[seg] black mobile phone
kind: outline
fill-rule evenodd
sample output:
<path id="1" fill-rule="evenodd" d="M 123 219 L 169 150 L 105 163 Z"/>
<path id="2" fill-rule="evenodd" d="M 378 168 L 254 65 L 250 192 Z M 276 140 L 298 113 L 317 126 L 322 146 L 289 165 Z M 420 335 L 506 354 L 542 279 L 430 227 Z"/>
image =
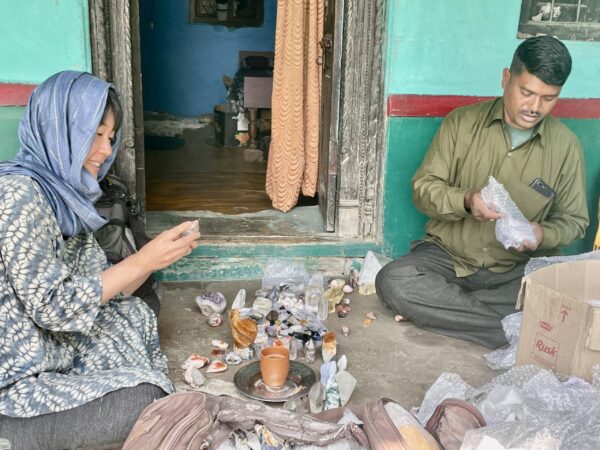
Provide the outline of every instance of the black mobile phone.
<path id="1" fill-rule="evenodd" d="M 555 195 L 555 191 L 551 188 L 540 178 L 536 178 L 529 186 L 537 192 L 548 198 L 552 199 Z"/>

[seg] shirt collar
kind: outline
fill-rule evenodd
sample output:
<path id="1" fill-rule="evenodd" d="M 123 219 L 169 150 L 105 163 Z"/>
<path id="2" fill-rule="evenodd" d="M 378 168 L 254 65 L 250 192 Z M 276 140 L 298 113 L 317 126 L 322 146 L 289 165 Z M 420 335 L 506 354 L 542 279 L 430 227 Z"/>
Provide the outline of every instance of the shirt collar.
<path id="1" fill-rule="evenodd" d="M 500 97 L 494 100 L 492 105 L 487 120 L 486 118 L 485 126 L 488 127 L 494 122 L 499 121 L 502 125 L 504 118 L 504 104 L 503 99 L 504 98 Z M 547 142 L 547 127 L 550 127 L 553 120 L 555 120 L 554 117 L 549 114 L 538 124 L 536 129 L 535 134 L 531 139 L 535 138 L 535 135 L 539 135 L 541 145 L 545 147 Z"/>
<path id="2" fill-rule="evenodd" d="M 502 96 L 493 101 L 490 111 L 487 118 L 485 122 L 485 126 L 488 127 L 493 123 L 497 121 L 503 122 L 504 110 L 503 101 Z"/>

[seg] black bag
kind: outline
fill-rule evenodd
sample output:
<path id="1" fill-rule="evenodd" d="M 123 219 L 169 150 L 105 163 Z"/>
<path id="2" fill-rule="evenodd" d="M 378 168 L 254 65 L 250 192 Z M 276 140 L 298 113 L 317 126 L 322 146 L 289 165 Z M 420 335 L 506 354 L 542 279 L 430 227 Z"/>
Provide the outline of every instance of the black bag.
<path id="1" fill-rule="evenodd" d="M 96 209 L 101 216 L 107 219 L 108 223 L 94 233 L 95 237 L 101 248 L 105 251 L 108 261 L 115 264 L 133 254 L 151 240 L 145 232 L 145 224 L 139 213 L 139 207 L 125 183 L 115 175 L 109 174 L 99 183 L 103 193 L 101 197 L 95 205 Z M 148 304 L 157 316 L 160 310 L 160 299 L 162 295 L 163 288 L 160 282 L 150 275 L 147 280 L 132 294 L 142 299 Z"/>

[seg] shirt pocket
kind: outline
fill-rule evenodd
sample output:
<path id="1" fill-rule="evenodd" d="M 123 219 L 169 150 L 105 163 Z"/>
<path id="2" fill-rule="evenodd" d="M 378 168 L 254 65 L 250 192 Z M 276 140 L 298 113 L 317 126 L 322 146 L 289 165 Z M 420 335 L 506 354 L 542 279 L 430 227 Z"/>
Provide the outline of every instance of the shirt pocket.
<path id="1" fill-rule="evenodd" d="M 520 180 L 516 180 L 509 184 L 504 186 L 509 193 L 511 198 L 517 205 L 519 209 L 529 221 L 533 221 L 540 222 L 546 214 L 552 201 L 552 199 L 541 194 L 536 191 L 527 184 Z"/>

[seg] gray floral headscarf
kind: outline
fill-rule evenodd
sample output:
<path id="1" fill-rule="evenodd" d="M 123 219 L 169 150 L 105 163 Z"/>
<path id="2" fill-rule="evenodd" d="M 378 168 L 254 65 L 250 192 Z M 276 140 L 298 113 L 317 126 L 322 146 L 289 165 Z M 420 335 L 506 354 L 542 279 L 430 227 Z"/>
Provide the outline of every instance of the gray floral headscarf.
<path id="1" fill-rule="evenodd" d="M 14 159 L 0 164 L 0 174 L 19 174 L 29 176 L 38 182 L 52 207 L 63 235 L 71 236 L 96 230 L 105 224 L 106 220 L 95 211 L 94 204 L 101 196 L 101 190 L 98 183 L 106 174 L 114 160 L 120 143 L 120 133 L 117 133 L 112 155 L 102 165 L 97 179 L 82 167 L 89 153 L 105 109 L 109 89 L 114 88 L 110 84 L 88 73 L 65 70 L 54 75 L 39 85 L 32 94 L 19 127 L 20 150 Z"/>

